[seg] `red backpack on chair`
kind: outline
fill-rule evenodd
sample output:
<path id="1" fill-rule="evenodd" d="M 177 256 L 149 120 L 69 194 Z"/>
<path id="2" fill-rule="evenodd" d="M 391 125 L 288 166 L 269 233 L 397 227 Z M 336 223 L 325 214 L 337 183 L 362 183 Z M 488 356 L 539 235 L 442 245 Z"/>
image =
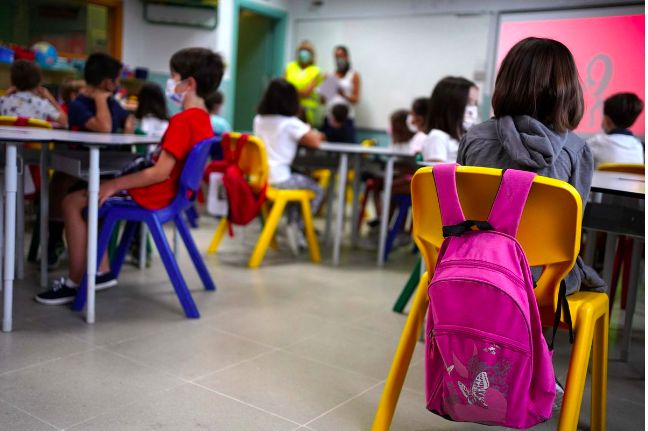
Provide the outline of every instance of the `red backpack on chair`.
<path id="1" fill-rule="evenodd" d="M 221 145 L 223 150 L 223 160 L 215 161 L 211 162 L 207 167 L 204 174 L 204 179 L 209 180 L 209 175 L 213 172 L 219 172 L 223 173 L 223 184 L 226 192 L 229 210 L 228 213 L 228 219 L 231 224 L 243 226 L 248 224 L 257 217 L 266 198 L 266 185 L 264 185 L 261 191 L 256 195 L 247 181 L 244 174 L 239 165 L 241 154 L 244 147 L 248 140 L 248 134 L 243 134 L 233 143 L 229 133 L 225 133 L 222 137 Z"/>

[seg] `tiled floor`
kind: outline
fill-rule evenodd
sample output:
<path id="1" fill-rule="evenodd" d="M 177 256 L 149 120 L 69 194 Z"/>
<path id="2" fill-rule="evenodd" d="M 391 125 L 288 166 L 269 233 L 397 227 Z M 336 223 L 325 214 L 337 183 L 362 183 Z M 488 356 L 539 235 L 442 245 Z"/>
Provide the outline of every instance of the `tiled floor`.
<path id="1" fill-rule="evenodd" d="M 26 279 L 17 284 L 15 295 L 15 332 L 0 335 L 0 430 L 293 430 L 340 431 L 369 430 L 405 317 L 390 310 L 416 259 L 401 249 L 382 270 L 375 268 L 373 254 L 346 250 L 345 265 L 335 270 L 326 262 L 312 266 L 305 257 L 295 260 L 286 251 L 270 252 L 260 270 L 249 270 L 244 267 L 256 234 L 253 227 L 223 242 L 221 252 L 206 259 L 219 290 L 212 294 L 204 291 L 185 253 L 181 253 L 181 266 L 203 317 L 197 320 L 185 320 L 159 258 L 145 271 L 126 266 L 118 287 L 97 294 L 97 324 L 87 326 L 78 314 L 65 307 L 43 307 L 30 300 L 36 290 L 37 268 L 30 266 Z M 636 430 L 644 428 L 644 301 L 642 292 L 638 309 L 630 363 L 620 363 L 614 346 L 610 353 L 608 407 L 608 430 Z M 398 407 L 392 430 L 473 430 L 490 428 L 449 422 L 427 413 L 424 406 L 422 348 L 419 344 Z M 203 217 L 201 228 L 193 233 L 201 249 L 205 250 L 216 223 Z M 555 355 L 558 374 L 563 379 L 569 354 L 565 335 Z M 582 421 L 588 423 L 589 391 L 583 404 Z M 544 430 L 555 429 L 556 420 L 538 427 Z M 616 329 L 611 336 L 612 346 L 619 340 Z"/>

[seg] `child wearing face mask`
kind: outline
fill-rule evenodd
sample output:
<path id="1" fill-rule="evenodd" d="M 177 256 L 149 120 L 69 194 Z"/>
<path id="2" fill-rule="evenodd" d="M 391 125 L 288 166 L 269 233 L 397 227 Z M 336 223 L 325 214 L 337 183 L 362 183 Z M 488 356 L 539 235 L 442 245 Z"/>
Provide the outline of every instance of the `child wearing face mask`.
<path id="1" fill-rule="evenodd" d="M 460 137 L 474 124 L 478 122 L 477 107 L 478 89 L 474 83 L 462 77 L 444 77 L 435 87 L 429 100 L 426 127 L 428 135 L 423 144 L 422 153 L 425 161 L 432 162 L 456 162 Z"/>
<path id="2" fill-rule="evenodd" d="M 175 53 L 170 60 L 171 77 L 167 84 L 167 93 L 170 99 L 181 106 L 182 111 L 172 117 L 160 144 L 154 153 L 152 166 L 139 171 L 100 183 L 99 204 L 103 204 L 109 198 L 124 190 L 139 206 L 153 210 L 164 208 L 171 203 L 177 194 L 178 184 L 185 160 L 196 143 L 213 136 L 210 119 L 204 100 L 217 91 L 223 74 L 224 64 L 222 58 L 208 49 L 200 48 L 186 48 Z M 65 304 L 73 301 L 86 266 L 87 227 L 83 212 L 88 203 L 85 191 L 81 190 L 67 195 L 63 201 L 65 229 L 69 252 L 69 276 L 53 282 L 51 289 L 36 296 L 36 302 L 50 305 Z M 110 273 L 107 257 L 103 256 L 96 280 L 96 289 L 103 289 L 116 285 L 118 280 Z"/>
<path id="3" fill-rule="evenodd" d="M 319 126 L 320 121 L 317 118 L 318 110 L 320 106 L 320 96 L 314 91 L 320 83 L 321 84 L 323 77 L 320 68 L 315 63 L 315 48 L 309 41 L 303 41 L 299 46 L 297 50 L 297 60 L 289 63 L 286 67 L 284 77 L 290 83 L 297 89 L 300 103 L 305 121 L 312 126 Z"/>
<path id="4" fill-rule="evenodd" d="M 412 154 L 417 154 L 422 153 L 424 143 L 427 137 L 425 130 L 425 126 L 427 115 L 429 99 L 426 97 L 421 97 L 413 100 L 410 112 L 407 118 L 407 125 L 410 131 L 414 133 L 414 135 L 409 142 L 409 149 Z"/>

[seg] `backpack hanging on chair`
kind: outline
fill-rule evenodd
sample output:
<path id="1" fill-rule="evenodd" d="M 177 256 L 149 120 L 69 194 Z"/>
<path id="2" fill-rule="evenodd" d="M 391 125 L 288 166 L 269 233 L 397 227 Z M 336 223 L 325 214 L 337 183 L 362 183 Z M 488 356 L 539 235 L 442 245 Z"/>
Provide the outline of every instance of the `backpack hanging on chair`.
<path id="1" fill-rule="evenodd" d="M 223 152 L 223 160 L 214 161 L 209 164 L 205 170 L 204 177 L 207 181 L 212 173 L 221 173 L 223 186 L 226 192 L 228 207 L 227 218 L 231 224 L 245 226 L 257 217 L 266 198 L 266 191 L 267 185 L 264 185 L 260 192 L 256 195 L 246 178 L 239 165 L 241 154 L 248 140 L 248 134 L 243 134 L 237 139 L 233 141 L 228 132 L 222 135 L 221 145 Z"/>
<path id="2" fill-rule="evenodd" d="M 539 312 L 534 293 L 534 284 L 525 254 L 515 237 L 535 173 L 506 169 L 487 221 L 466 220 L 458 198 L 454 164 L 436 165 L 433 171 L 443 225 L 444 241 L 439 252 L 434 275 L 428 288 L 429 302 L 426 332 L 426 397 L 428 409 L 448 419 L 517 428 L 527 428 L 550 419 L 555 395 L 555 379 L 551 356 L 553 337 L 549 347 L 543 336 Z M 561 286 L 554 335 L 559 323 L 562 304 L 566 304 L 564 282 Z M 570 323 L 569 312 L 565 309 L 566 318 Z"/>

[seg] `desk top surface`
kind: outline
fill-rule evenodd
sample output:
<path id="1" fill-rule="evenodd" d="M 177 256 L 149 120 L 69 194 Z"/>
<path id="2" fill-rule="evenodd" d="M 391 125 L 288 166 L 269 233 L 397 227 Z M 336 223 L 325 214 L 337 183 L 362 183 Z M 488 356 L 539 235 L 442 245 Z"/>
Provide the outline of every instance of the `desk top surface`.
<path id="1" fill-rule="evenodd" d="M 49 129 L 22 127 L 0 126 L 0 143 L 5 142 L 38 142 L 69 143 L 82 144 L 91 146 L 95 145 L 106 146 L 114 146 L 140 144 L 153 144 L 159 142 L 159 139 L 140 135 L 128 134 L 116 134 L 84 132 Z"/>
<path id="2" fill-rule="evenodd" d="M 318 149 L 324 151 L 330 152 L 362 154 L 370 154 L 390 156 L 411 157 L 415 157 L 406 148 L 390 146 L 386 147 L 372 146 L 374 147 L 366 147 L 359 144 L 336 143 L 330 142 L 322 142 Z"/>
<path id="3" fill-rule="evenodd" d="M 625 173 L 604 171 L 595 171 L 593 177 L 591 191 L 638 198 L 645 199 L 645 176 L 643 175 Z"/>

